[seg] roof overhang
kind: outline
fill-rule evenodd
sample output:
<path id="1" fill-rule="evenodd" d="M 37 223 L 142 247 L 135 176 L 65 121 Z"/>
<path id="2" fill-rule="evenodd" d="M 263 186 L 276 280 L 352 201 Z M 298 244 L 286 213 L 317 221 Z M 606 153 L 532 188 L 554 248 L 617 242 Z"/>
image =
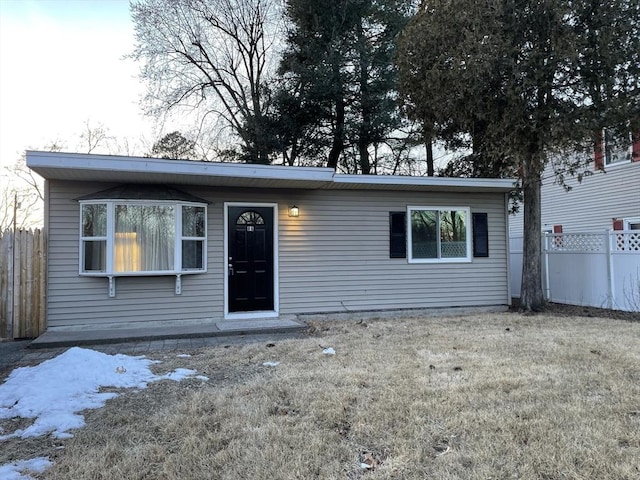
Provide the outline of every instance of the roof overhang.
<path id="1" fill-rule="evenodd" d="M 480 179 L 383 175 L 348 175 L 335 173 L 333 169 L 327 168 L 244 164 L 118 156 L 53 152 L 26 151 L 27 166 L 46 179 L 53 180 L 106 182 L 128 184 L 132 183 L 226 187 L 306 189 L 375 190 L 483 192 L 508 192 L 514 188 L 515 179 Z"/>

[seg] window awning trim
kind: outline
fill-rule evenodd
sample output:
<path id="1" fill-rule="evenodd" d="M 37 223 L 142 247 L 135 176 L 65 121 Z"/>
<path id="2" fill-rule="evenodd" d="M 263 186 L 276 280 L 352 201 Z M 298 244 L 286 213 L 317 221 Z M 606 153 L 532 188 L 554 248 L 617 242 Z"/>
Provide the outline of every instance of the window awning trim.
<path id="1" fill-rule="evenodd" d="M 144 200 L 182 202 L 209 204 L 211 202 L 185 192 L 166 185 L 125 184 L 76 198 L 75 200 L 79 202 L 102 200 Z"/>

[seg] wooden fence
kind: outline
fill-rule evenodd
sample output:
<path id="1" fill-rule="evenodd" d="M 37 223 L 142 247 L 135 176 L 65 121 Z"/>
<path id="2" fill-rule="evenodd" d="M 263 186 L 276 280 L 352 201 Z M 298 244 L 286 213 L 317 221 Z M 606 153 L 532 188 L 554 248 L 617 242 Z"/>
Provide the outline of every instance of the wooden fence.
<path id="1" fill-rule="evenodd" d="M 21 338 L 33 338 L 39 336 L 46 328 L 46 239 L 43 231 L 37 230 L 7 230 L 0 233 L 0 338 L 16 339 Z"/>

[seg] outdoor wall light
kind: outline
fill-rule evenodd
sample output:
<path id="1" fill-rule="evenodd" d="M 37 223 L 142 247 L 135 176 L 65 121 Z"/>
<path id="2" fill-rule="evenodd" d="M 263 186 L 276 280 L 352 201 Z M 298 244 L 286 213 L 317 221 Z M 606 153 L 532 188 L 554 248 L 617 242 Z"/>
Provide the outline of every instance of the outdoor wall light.
<path id="1" fill-rule="evenodd" d="M 289 206 L 289 214 L 288 212 L 289 217 L 299 217 L 299 208 L 295 205 L 291 205 L 293 206 Z"/>

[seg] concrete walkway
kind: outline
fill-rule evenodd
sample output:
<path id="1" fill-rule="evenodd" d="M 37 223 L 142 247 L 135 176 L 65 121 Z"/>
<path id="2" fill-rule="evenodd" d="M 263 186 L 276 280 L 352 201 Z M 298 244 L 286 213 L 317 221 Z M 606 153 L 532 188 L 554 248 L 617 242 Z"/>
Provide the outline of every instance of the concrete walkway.
<path id="1" fill-rule="evenodd" d="M 166 352 L 187 353 L 200 348 L 211 348 L 254 343 L 272 343 L 286 339 L 301 338 L 305 335 L 302 329 L 279 332 L 225 335 L 221 336 L 184 338 L 167 338 L 151 340 L 131 339 L 125 342 L 102 344 L 90 344 L 87 348 L 111 355 L 119 354 L 134 355 L 150 355 L 156 352 Z M 13 369 L 23 366 L 32 366 L 53 358 L 66 351 L 69 347 L 41 347 L 34 349 L 30 348 L 30 341 L 0 341 L 0 384 Z"/>
<path id="2" fill-rule="evenodd" d="M 268 343 L 284 339 L 305 337 L 306 321 L 337 320 L 353 320 L 379 318 L 412 317 L 436 317 L 507 311 L 507 306 L 490 307 L 416 310 L 379 311 L 308 315 L 250 320 L 251 321 L 222 321 L 206 325 L 178 326 L 151 326 L 133 329 L 116 328 L 99 331 L 91 330 L 69 331 L 59 330 L 47 332 L 34 341 L 0 341 L 0 381 L 15 367 L 36 364 L 59 355 L 71 346 L 88 345 L 95 350 L 109 354 L 143 355 L 157 351 L 182 352 L 200 348 L 259 342 Z"/>
<path id="3" fill-rule="evenodd" d="M 49 331 L 32 341 L 25 340 L 15 341 L 0 341 L 0 382 L 16 367 L 34 365 L 57 356 L 72 346 L 88 346 L 94 350 L 109 354 L 145 355 L 150 353 L 162 351 L 174 352 L 185 352 L 200 348 L 259 342 L 267 343 L 289 338 L 301 338 L 307 325 L 297 319 L 280 317 L 282 318 L 248 320 L 244 321 L 223 321 L 206 325 L 170 326 L 151 326 L 133 329 L 115 328 L 108 330 L 59 330 Z"/>
<path id="4" fill-rule="evenodd" d="M 30 348 L 47 348 L 69 346 L 92 345 L 98 345 L 127 342 L 138 342 L 184 340 L 185 344 L 187 340 L 202 343 L 197 339 L 243 335 L 288 333 L 300 331 L 305 328 L 305 324 L 292 318 L 263 319 L 236 321 L 221 321 L 216 323 L 175 326 L 149 326 L 142 328 L 114 328 L 106 330 L 49 330 L 30 343 Z"/>

